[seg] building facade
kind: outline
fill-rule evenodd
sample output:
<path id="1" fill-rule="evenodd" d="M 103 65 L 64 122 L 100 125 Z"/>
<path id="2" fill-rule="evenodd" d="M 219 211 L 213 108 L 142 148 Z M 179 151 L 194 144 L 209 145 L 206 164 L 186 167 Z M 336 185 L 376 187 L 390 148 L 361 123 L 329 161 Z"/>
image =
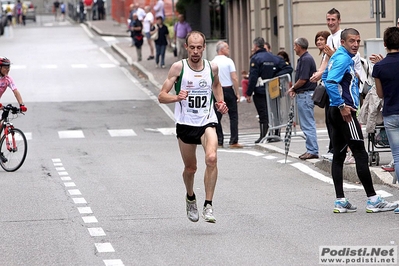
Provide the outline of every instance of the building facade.
<path id="1" fill-rule="evenodd" d="M 248 70 L 250 51 L 252 47 L 252 41 L 255 37 L 262 36 L 271 44 L 273 54 L 277 54 L 281 50 L 285 50 L 290 56 L 291 64 L 296 65 L 297 58 L 293 50 L 293 41 L 299 37 L 305 37 L 309 42 L 309 53 L 319 62 L 319 52 L 314 43 L 315 34 L 322 30 L 329 30 L 326 24 L 326 12 L 332 8 L 339 10 L 341 14 L 341 29 L 351 27 L 356 28 L 361 34 L 362 41 L 360 52 L 364 58 L 364 40 L 376 38 L 379 29 L 381 38 L 385 29 L 391 26 L 395 26 L 399 15 L 399 0 L 385 0 L 385 9 L 380 8 L 379 14 L 376 14 L 376 2 L 384 2 L 383 0 L 347 0 L 337 1 L 315 0 L 231 0 L 226 2 L 227 22 L 227 39 L 229 43 L 231 56 L 236 64 L 238 71 Z M 370 10 L 372 5 L 375 10 Z M 374 18 L 370 18 L 373 12 Z"/>

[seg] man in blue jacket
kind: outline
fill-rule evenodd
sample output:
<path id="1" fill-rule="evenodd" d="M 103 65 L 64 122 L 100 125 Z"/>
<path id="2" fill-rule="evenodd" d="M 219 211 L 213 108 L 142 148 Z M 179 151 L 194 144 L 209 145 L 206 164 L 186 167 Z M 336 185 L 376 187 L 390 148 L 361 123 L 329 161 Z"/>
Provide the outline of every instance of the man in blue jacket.
<path id="1" fill-rule="evenodd" d="M 356 29 L 350 28 L 342 31 L 341 36 L 341 45 L 331 57 L 322 78 L 326 87 L 330 100 L 330 106 L 328 115 L 332 125 L 333 133 L 332 143 L 334 152 L 331 171 L 336 195 L 334 213 L 340 213 L 353 212 L 358 209 L 345 198 L 343 188 L 343 166 L 348 145 L 352 152 L 356 162 L 356 168 L 357 174 L 364 188 L 368 198 L 366 208 L 366 212 L 370 213 L 394 210 L 398 204 L 392 203 L 386 201 L 376 194 L 368 165 L 368 155 L 365 149 L 362 131 L 356 116 L 356 112 L 359 106 L 359 95 L 358 80 L 354 68 L 354 62 L 352 58 L 358 51 L 360 43 L 360 34 Z"/>
<path id="2" fill-rule="evenodd" d="M 256 37 L 253 42 L 253 55 L 251 56 L 249 78 L 247 94 L 247 102 L 250 103 L 252 94 L 253 94 L 253 100 L 259 117 L 260 129 L 260 138 L 254 142 L 258 143 L 266 136 L 269 127 L 268 110 L 266 96 L 265 86 L 258 83 L 258 78 L 264 79 L 268 79 L 282 75 L 292 73 L 293 69 L 283 58 L 274 55 L 264 49 L 265 41 L 262 37 Z"/>

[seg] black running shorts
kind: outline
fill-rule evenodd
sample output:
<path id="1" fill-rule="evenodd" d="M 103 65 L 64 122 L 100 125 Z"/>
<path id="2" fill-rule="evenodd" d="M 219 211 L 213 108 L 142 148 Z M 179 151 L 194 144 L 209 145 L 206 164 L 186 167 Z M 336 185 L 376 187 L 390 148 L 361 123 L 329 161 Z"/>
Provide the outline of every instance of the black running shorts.
<path id="1" fill-rule="evenodd" d="M 181 139 L 184 143 L 189 144 L 201 144 L 201 138 L 205 131 L 207 127 L 216 127 L 217 123 L 211 123 L 201 127 L 190 126 L 188 125 L 176 124 L 176 130 L 177 138 Z"/>

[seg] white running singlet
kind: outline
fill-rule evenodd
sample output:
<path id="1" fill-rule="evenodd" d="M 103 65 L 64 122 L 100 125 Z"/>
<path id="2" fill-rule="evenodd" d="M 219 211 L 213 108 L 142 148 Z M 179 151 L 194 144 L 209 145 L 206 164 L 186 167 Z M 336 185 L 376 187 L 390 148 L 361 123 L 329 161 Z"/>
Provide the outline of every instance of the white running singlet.
<path id="1" fill-rule="evenodd" d="M 182 70 L 175 86 L 175 90 L 177 95 L 181 90 L 185 90 L 189 91 L 187 99 L 175 103 L 175 122 L 179 124 L 200 127 L 204 126 L 210 123 L 217 123 L 218 120 L 213 106 L 215 102 L 212 91 L 213 75 L 210 63 L 208 60 L 203 60 L 204 69 L 197 71 L 190 68 L 186 58 L 182 60 L 183 65 Z"/>

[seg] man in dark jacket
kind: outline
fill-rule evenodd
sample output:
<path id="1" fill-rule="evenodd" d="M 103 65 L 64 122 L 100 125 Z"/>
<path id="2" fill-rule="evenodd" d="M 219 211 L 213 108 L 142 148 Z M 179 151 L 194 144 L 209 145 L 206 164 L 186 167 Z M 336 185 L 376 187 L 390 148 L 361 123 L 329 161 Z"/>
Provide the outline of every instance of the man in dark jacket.
<path id="1" fill-rule="evenodd" d="M 250 61 L 250 67 L 249 80 L 247 94 L 247 102 L 250 103 L 252 94 L 253 94 L 253 100 L 258 113 L 260 126 L 260 138 L 254 142 L 258 143 L 266 136 L 269 127 L 268 110 L 266 96 L 265 86 L 258 83 L 258 79 L 261 78 L 262 80 L 271 78 L 286 74 L 292 74 L 293 68 L 289 64 L 285 62 L 283 58 L 274 55 L 264 49 L 265 41 L 262 37 L 256 37 L 253 42 L 253 54 Z"/>

